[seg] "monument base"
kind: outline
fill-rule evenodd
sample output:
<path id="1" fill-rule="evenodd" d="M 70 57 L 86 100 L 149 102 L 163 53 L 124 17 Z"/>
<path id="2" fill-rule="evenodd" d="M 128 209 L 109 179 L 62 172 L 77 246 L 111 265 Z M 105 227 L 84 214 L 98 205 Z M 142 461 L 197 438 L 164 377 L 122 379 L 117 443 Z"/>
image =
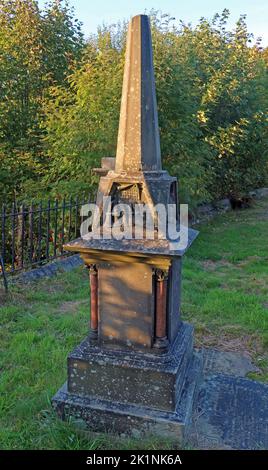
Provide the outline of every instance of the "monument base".
<path id="1" fill-rule="evenodd" d="M 193 333 L 192 326 L 182 323 L 182 328 L 170 357 L 172 357 L 172 364 L 176 363 L 177 367 L 168 366 L 167 358 L 157 357 L 155 365 L 148 359 L 147 370 L 147 381 L 143 374 L 142 381 L 147 389 L 143 399 L 135 376 L 139 376 L 142 370 L 133 365 L 128 355 L 129 364 L 127 373 L 129 380 L 125 382 L 121 395 L 113 394 L 114 384 L 118 381 L 112 376 L 118 377 L 118 371 L 111 363 L 112 359 L 102 351 L 101 359 L 95 350 L 88 358 L 89 350 L 96 349 L 84 342 L 69 355 L 68 381 L 57 393 L 52 400 L 53 406 L 60 418 L 65 420 L 71 417 L 90 431 L 137 437 L 153 436 L 171 439 L 177 442 L 182 442 L 186 437 L 190 427 L 197 389 L 202 377 L 203 365 L 203 358 L 202 353 L 194 353 L 191 346 L 186 350 L 184 342 L 189 340 Z M 110 377 L 110 393 L 107 386 L 106 378 L 98 374 L 98 364 L 100 360 L 109 372 L 114 371 Z M 167 400 L 169 393 L 164 393 L 159 375 L 169 383 L 171 401 Z M 86 384 L 84 391 L 78 381 L 79 376 Z M 99 376 L 99 394 L 95 385 L 96 375 Z M 120 361 L 123 375 L 127 365 Z M 126 396 L 131 402 L 123 400 L 124 388 L 126 388 Z M 166 372 L 159 365 L 159 361 L 164 361 Z M 92 372 L 92 391 L 90 385 L 90 369 Z M 135 403 L 135 388 L 137 392 L 137 403 Z M 131 396 L 128 390 L 133 387 Z M 76 367 L 76 375 L 73 368 L 74 363 Z M 184 361 L 181 354 L 184 349 Z M 170 384 L 174 383 L 175 391 Z M 158 380 L 153 382 L 153 377 Z M 170 380 L 174 374 L 174 380 Z M 156 392 L 158 388 L 158 400 Z M 107 395 L 103 392 L 107 389 Z M 151 401 L 149 398 L 151 390 Z"/>

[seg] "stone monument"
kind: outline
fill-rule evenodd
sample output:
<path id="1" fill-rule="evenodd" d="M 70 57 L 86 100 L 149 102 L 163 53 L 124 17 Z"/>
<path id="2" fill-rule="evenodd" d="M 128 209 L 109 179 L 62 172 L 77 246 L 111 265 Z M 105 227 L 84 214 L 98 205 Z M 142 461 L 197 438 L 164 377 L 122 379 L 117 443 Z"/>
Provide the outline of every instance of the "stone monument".
<path id="1" fill-rule="evenodd" d="M 179 440 L 184 436 L 190 423 L 197 385 L 202 371 L 202 358 L 193 351 L 193 327 L 181 321 L 180 314 L 182 256 L 198 234 L 195 230 L 189 230 L 188 244 L 185 249 L 174 249 L 167 239 L 127 239 L 81 238 L 66 245 L 66 250 L 80 253 L 89 271 L 91 295 L 90 335 L 68 356 L 68 380 L 53 399 L 53 404 L 61 419 L 71 416 L 84 421 L 89 429 L 94 431 L 138 435 L 151 434 L 169 437 Z M 116 158 L 103 158 L 101 169 L 97 170 L 100 175 L 97 203 L 100 213 L 104 212 L 104 198 L 109 196 L 112 209 L 117 203 L 126 204 L 134 208 L 135 204 L 154 206 L 161 204 L 166 207 L 170 204 L 177 204 L 177 180 L 162 170 L 150 26 L 148 17 L 140 14 L 131 20 L 128 31 L 126 57 Z M 154 233 L 161 230 L 155 221 Z M 103 221 L 101 231 L 105 230 Z"/>

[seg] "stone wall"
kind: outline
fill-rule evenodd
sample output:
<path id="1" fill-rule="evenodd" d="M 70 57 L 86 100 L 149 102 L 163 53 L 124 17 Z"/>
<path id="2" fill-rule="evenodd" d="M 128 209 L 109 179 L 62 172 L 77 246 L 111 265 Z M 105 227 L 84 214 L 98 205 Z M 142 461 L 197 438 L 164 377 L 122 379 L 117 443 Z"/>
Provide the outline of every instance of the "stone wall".
<path id="1" fill-rule="evenodd" d="M 218 201 L 198 206 L 195 212 L 191 215 L 190 220 L 190 224 L 192 225 L 200 223 L 210 219 L 218 214 L 230 211 L 234 208 L 234 204 L 235 202 L 228 198 Z M 257 200 L 263 198 L 268 197 L 268 188 L 259 188 L 249 192 L 248 196 L 241 199 L 241 204 L 242 208 L 249 206 L 251 201 L 255 199 Z M 239 199 L 237 202 L 237 208 L 239 208 Z"/>

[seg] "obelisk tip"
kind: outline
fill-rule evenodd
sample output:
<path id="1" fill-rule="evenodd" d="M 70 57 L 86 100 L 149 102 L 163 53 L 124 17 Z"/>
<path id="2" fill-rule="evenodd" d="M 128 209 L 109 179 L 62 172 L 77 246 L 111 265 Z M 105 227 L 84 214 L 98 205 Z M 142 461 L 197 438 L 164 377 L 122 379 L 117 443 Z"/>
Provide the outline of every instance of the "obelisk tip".
<path id="1" fill-rule="evenodd" d="M 117 150 L 116 161 L 116 171 L 126 171 L 130 173 L 144 171 L 157 171 L 161 170 L 161 159 L 155 86 L 153 62 L 151 33 L 149 17 L 146 15 L 135 15 L 130 21 L 127 40 L 126 58 L 124 76 Z"/>

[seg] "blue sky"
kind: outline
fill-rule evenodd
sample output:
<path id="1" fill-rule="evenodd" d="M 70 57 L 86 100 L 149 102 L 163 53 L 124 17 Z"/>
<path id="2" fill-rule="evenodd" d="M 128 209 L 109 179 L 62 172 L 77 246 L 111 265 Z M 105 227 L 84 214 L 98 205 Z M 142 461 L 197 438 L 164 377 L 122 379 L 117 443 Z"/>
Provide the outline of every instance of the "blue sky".
<path id="1" fill-rule="evenodd" d="M 217 12 L 221 12 L 224 8 L 228 8 L 231 12 L 230 27 L 232 27 L 240 14 L 247 14 L 247 22 L 249 31 L 253 33 L 256 37 L 261 36 L 263 39 L 263 45 L 268 47 L 268 0 L 188 0 L 184 1 L 180 0 L 97 0 L 69 0 L 71 5 L 75 7 L 77 17 L 84 23 L 83 29 L 86 35 L 96 32 L 98 25 L 105 23 L 113 23 L 123 19 L 127 19 L 131 16 L 153 9 L 160 10 L 164 13 L 169 13 L 177 19 L 181 19 L 185 22 L 190 22 L 194 25 L 201 16 L 210 18 Z M 38 0 L 41 6 L 45 3 L 45 0 Z"/>

